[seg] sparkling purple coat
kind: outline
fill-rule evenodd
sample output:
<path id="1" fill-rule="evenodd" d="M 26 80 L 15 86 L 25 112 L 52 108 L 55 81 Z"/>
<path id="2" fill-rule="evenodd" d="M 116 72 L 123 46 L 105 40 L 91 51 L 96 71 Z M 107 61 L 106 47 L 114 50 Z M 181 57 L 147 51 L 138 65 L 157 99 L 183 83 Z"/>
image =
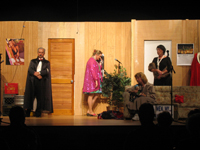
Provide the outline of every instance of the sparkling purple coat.
<path id="1" fill-rule="evenodd" d="M 99 90 L 100 88 L 100 79 L 102 83 L 103 79 L 102 81 L 102 75 L 101 70 L 102 66 L 98 64 L 96 60 L 92 57 L 88 60 L 86 67 L 84 82 L 83 88 L 83 92 L 88 92 L 88 93 Z M 98 85 L 96 89 L 95 87 L 95 81 L 98 80 Z"/>

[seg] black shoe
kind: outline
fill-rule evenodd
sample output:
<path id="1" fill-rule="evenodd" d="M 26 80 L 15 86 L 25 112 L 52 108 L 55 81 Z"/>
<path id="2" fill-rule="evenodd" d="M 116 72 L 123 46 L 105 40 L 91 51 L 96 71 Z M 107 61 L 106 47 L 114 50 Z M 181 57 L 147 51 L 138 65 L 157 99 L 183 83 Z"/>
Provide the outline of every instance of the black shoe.
<path id="1" fill-rule="evenodd" d="M 124 118 L 124 120 L 131 120 L 131 118 Z"/>
<path id="2" fill-rule="evenodd" d="M 35 112 L 35 116 L 37 117 L 41 117 L 41 112 Z"/>
<path id="3" fill-rule="evenodd" d="M 29 109 L 28 108 L 25 112 L 25 117 L 30 117 L 30 114 L 31 110 Z"/>

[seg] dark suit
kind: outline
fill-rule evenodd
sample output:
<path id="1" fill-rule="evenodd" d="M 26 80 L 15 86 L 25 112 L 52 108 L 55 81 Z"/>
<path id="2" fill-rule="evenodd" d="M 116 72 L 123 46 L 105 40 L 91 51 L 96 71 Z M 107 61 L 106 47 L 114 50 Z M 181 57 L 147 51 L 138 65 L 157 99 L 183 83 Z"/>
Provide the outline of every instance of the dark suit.
<path id="1" fill-rule="evenodd" d="M 33 109 L 33 102 L 36 97 L 37 99 L 37 103 L 36 116 L 37 114 L 41 115 L 42 109 L 51 113 L 53 112 L 52 99 L 51 79 L 50 64 L 51 63 L 47 60 L 43 59 L 42 62 L 42 66 L 40 74 L 42 77 L 42 79 L 38 79 L 35 75 L 34 77 L 34 72 L 36 72 L 38 64 L 39 64 L 39 60 L 37 57 L 36 59 L 32 59 L 29 66 L 27 77 L 25 93 L 24 100 L 24 109 L 30 110 Z"/>

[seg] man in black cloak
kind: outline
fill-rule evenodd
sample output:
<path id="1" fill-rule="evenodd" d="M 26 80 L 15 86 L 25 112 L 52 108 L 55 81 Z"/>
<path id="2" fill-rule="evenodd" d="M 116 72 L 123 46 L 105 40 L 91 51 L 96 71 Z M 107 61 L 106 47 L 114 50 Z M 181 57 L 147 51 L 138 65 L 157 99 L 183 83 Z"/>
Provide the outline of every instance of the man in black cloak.
<path id="1" fill-rule="evenodd" d="M 45 49 L 40 47 L 39 49 L 38 47 L 38 56 L 36 59 L 32 59 L 29 66 L 27 76 L 26 86 L 24 100 L 24 108 L 26 111 L 26 116 L 29 117 L 30 117 L 30 113 L 33 108 L 33 102 L 36 97 L 37 100 L 37 108 L 35 113 L 36 117 L 41 117 L 42 110 L 43 111 L 47 111 L 52 114 L 53 110 L 52 97 L 51 78 L 50 66 L 50 62 L 44 58 L 45 53 Z"/>

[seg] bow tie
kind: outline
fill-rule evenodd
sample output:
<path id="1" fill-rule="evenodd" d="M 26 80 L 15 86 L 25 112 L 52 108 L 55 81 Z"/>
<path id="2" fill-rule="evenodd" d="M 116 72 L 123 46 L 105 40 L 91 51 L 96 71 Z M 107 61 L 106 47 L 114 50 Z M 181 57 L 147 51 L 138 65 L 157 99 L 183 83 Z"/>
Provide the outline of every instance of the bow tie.
<path id="1" fill-rule="evenodd" d="M 40 58 L 38 59 L 42 61 L 43 59 L 44 58 Z"/>

